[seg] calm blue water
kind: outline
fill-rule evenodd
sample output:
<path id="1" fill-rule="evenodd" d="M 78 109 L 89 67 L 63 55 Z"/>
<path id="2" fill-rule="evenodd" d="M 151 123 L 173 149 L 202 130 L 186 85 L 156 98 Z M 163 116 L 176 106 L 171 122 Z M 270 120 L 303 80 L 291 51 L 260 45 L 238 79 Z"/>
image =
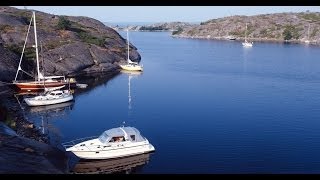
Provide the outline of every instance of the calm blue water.
<path id="1" fill-rule="evenodd" d="M 98 135 L 105 130 L 121 125 L 124 120 L 127 125 L 136 127 L 155 146 L 156 150 L 150 157 L 147 163 L 134 172 L 139 173 L 320 173 L 320 58 L 320 48 L 311 46 L 267 43 L 255 43 L 253 48 L 247 49 L 243 48 L 240 42 L 187 39 L 181 39 L 171 38 L 167 32 L 132 32 L 129 39 L 138 49 L 145 69 L 142 74 L 133 76 L 130 82 L 131 88 L 131 108 L 128 104 L 128 74 L 120 74 L 108 81 L 84 93 L 77 94 L 71 110 L 64 111 L 57 116 L 51 115 L 47 120 L 48 130 L 57 142 L 63 142 L 86 136 Z"/>

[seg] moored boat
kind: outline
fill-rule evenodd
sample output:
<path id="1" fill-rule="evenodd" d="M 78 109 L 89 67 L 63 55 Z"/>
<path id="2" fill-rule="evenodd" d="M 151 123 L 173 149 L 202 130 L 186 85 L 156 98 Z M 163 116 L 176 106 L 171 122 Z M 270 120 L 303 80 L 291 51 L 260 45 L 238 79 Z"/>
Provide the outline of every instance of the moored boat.
<path id="1" fill-rule="evenodd" d="M 40 106 L 56 104 L 67 102 L 73 100 L 73 96 L 70 91 L 71 90 L 56 90 L 52 91 L 48 91 L 41 95 L 30 98 L 24 98 L 24 101 L 30 106 Z"/>
<path id="2" fill-rule="evenodd" d="M 62 144 L 65 147 L 66 151 L 70 151 L 80 158 L 85 159 L 109 159 L 129 156 L 141 154 L 150 152 L 155 151 L 154 146 L 144 137 L 143 137 L 137 129 L 133 127 L 120 127 L 114 128 L 104 131 L 99 137 L 90 137 L 79 139 Z"/>
<path id="3" fill-rule="evenodd" d="M 67 78 L 64 76 L 44 76 L 40 71 L 39 57 L 38 46 L 37 38 L 36 21 L 35 12 L 33 12 L 32 18 L 31 18 L 26 37 L 25 41 L 21 55 L 18 67 L 15 78 L 12 84 L 14 85 L 21 90 L 35 91 L 40 90 L 44 90 L 45 87 L 56 87 L 71 84 L 69 85 L 73 86 L 77 83 L 76 82 L 74 78 Z M 30 76 L 32 77 L 34 76 L 30 74 L 25 71 L 21 68 L 21 64 L 26 46 L 29 33 L 32 22 L 33 22 L 34 30 L 34 36 L 35 44 L 33 47 L 35 48 L 36 60 L 36 69 L 37 71 L 36 78 L 32 80 L 17 80 L 18 75 L 20 71 L 21 71 Z"/>

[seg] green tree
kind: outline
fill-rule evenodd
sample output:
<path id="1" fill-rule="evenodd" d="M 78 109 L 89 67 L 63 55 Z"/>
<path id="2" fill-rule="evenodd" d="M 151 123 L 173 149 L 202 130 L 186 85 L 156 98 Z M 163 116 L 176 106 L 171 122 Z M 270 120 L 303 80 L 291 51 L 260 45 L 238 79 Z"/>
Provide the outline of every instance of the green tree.
<path id="1" fill-rule="evenodd" d="M 286 28 L 283 32 L 283 34 L 284 40 L 288 40 L 292 39 L 293 36 L 292 35 L 291 30 L 290 32 L 289 28 Z"/>
<path id="2" fill-rule="evenodd" d="M 57 29 L 62 30 L 66 30 L 70 29 L 71 25 L 71 22 L 67 19 L 65 17 L 61 16 L 60 18 L 59 16 L 59 20 L 57 25 Z"/>

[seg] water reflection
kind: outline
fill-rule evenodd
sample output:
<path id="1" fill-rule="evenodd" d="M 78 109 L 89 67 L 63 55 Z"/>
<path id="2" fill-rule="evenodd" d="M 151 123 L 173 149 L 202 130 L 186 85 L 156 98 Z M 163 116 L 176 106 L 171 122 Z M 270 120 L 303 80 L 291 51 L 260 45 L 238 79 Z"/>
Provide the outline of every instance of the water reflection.
<path id="1" fill-rule="evenodd" d="M 72 110 L 72 109 L 74 105 L 74 101 L 70 101 L 68 102 L 62 103 L 51 105 L 44 106 L 40 106 L 28 107 L 26 108 L 29 113 L 38 113 L 38 115 L 45 114 L 43 113 L 48 113 L 52 112 L 53 113 L 60 114 L 60 112 L 64 113 L 66 109 L 67 110 Z"/>
<path id="2" fill-rule="evenodd" d="M 127 74 L 128 76 L 128 117 L 130 120 L 131 116 L 132 103 L 131 88 L 131 80 L 133 77 L 137 77 L 141 75 L 143 73 L 140 71 L 133 71 L 121 70 L 121 73 Z"/>
<path id="3" fill-rule="evenodd" d="M 56 120 L 60 120 L 67 119 L 70 112 L 74 107 L 75 104 L 74 101 L 70 101 L 63 103 L 57 104 L 44 106 L 28 107 L 25 108 L 26 117 L 30 120 L 36 125 L 43 135 L 47 136 L 51 145 L 55 146 L 59 146 L 61 142 L 61 133 L 59 129 L 54 125 L 54 121 Z"/>
<path id="4" fill-rule="evenodd" d="M 110 81 L 118 75 L 118 70 L 117 72 L 111 73 L 99 73 L 91 74 L 80 76 L 77 78 L 79 83 L 88 85 L 87 87 L 83 89 L 78 89 L 80 88 L 75 89 L 75 95 L 85 94 L 96 88 L 100 86 L 106 86 L 109 81 Z"/>
<path id="5" fill-rule="evenodd" d="M 89 160 L 84 160 L 78 161 L 78 162 L 74 167 L 71 172 L 74 173 L 83 173 L 90 174 L 88 173 L 97 174 L 101 174 L 122 173 L 129 174 L 134 173 L 138 173 L 142 171 L 143 166 L 149 162 L 150 156 L 153 153 L 146 153 L 148 154 L 144 154 L 120 158 L 105 160 L 93 160 L 87 161 Z"/>

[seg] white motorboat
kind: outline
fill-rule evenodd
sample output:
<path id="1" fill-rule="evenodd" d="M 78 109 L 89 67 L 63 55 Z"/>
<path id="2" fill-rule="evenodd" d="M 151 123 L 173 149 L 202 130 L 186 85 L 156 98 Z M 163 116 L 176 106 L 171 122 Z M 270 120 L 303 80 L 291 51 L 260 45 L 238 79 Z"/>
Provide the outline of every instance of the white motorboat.
<path id="1" fill-rule="evenodd" d="M 120 127 L 114 128 L 104 131 L 99 137 L 90 137 L 79 139 L 62 144 L 66 150 L 72 152 L 80 158 L 85 159 L 109 159 L 129 156 L 134 155 L 142 154 L 150 152 L 155 151 L 154 146 L 144 137 L 143 137 L 137 129 L 133 127 Z"/>
<path id="2" fill-rule="evenodd" d="M 56 104 L 66 102 L 73 100 L 73 96 L 70 90 L 55 90 L 53 91 L 48 91 L 41 95 L 30 98 L 24 98 L 24 101 L 30 106 L 39 106 Z"/>

